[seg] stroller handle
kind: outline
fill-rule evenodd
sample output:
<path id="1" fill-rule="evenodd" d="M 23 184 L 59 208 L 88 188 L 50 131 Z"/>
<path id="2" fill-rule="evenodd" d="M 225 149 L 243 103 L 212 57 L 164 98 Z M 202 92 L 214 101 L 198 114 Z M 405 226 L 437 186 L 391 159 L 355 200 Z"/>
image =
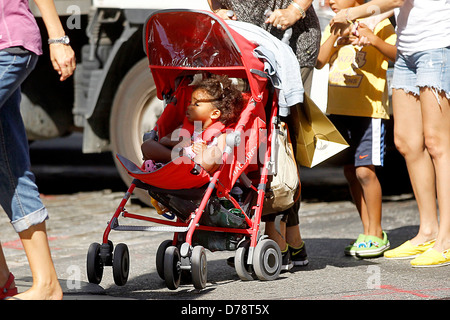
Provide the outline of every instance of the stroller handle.
<path id="1" fill-rule="evenodd" d="M 240 131 L 234 131 L 226 136 L 226 146 L 224 152 L 224 153 L 231 154 L 233 150 L 233 148 L 240 145 L 241 141 L 241 135 Z"/>

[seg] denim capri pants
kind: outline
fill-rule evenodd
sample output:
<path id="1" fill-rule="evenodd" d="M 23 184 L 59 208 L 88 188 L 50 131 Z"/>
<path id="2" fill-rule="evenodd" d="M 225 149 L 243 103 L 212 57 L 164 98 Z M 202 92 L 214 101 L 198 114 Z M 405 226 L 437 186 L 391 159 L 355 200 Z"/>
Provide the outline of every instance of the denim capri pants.
<path id="1" fill-rule="evenodd" d="M 21 92 L 20 86 L 35 66 L 38 58 L 34 53 L 18 54 L 13 54 L 1 49 L 0 54 L 0 204 L 8 216 L 16 232 L 22 232 L 33 226 L 41 223 L 49 217 L 46 209 L 41 201 L 38 189 L 35 183 L 35 178 L 30 169 L 30 162 L 27 137 L 20 111 Z"/>

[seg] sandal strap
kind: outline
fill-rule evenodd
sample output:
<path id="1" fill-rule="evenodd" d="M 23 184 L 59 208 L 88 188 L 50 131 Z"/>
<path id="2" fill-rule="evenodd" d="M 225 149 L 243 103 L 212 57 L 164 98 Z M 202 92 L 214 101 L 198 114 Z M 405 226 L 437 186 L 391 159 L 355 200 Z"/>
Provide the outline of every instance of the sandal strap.
<path id="1" fill-rule="evenodd" d="M 3 293 L 5 293 L 9 291 L 7 290 L 11 290 L 13 289 L 8 289 L 11 285 L 15 278 L 13 274 L 10 271 L 8 279 L 3 287 L 0 287 L 0 291 Z"/>

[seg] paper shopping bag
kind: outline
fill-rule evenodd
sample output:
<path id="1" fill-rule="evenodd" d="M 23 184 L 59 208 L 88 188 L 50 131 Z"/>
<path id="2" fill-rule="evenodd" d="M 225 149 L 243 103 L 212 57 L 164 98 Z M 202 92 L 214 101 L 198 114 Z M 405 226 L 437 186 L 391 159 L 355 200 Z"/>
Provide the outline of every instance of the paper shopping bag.
<path id="1" fill-rule="evenodd" d="M 305 94 L 303 104 L 299 104 L 296 108 L 291 108 L 293 119 L 296 125 L 295 130 L 297 146 L 296 159 L 300 165 L 311 168 L 337 154 L 349 146 L 345 140 L 333 124 L 328 118 L 312 100 L 309 96 Z"/>

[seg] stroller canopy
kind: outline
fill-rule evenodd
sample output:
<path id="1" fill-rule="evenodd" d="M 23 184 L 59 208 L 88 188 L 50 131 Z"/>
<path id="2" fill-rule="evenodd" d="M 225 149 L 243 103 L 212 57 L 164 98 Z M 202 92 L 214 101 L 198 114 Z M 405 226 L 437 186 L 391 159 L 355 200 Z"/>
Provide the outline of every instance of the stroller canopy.
<path id="1" fill-rule="evenodd" d="M 261 75 L 265 65 L 252 53 L 256 45 L 244 38 L 233 30 L 220 18 L 206 11 L 184 10 L 163 10 L 156 12 L 149 17 L 144 28 L 144 47 L 149 60 L 149 64 L 157 89 L 158 98 L 162 99 L 164 95 L 173 93 L 176 88 L 176 78 L 180 76 L 204 72 L 208 72 L 220 74 L 226 74 L 231 77 L 248 79 L 253 98 L 257 101 L 261 101 L 261 93 L 264 89 L 267 79 Z"/>

